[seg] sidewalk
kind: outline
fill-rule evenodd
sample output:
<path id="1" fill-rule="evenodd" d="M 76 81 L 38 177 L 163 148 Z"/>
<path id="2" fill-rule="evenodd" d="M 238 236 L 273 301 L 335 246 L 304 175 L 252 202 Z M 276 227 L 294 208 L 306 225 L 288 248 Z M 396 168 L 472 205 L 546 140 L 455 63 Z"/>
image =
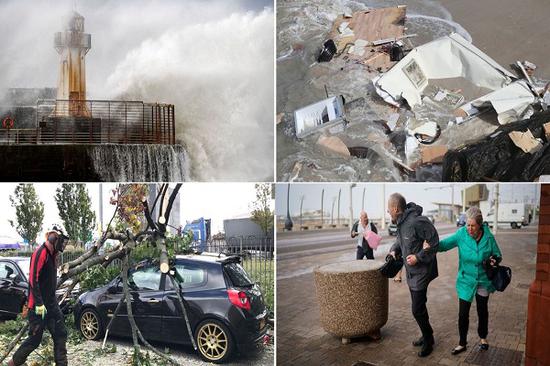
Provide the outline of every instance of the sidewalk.
<path id="1" fill-rule="evenodd" d="M 525 335 L 528 288 L 534 278 L 537 235 L 537 227 L 532 226 L 519 230 L 500 230 L 497 239 L 504 257 L 503 264 L 511 267 L 513 271 L 512 282 L 504 292 L 492 294 L 489 301 L 489 351 L 484 352 L 478 351 L 477 314 L 474 301 L 470 313 L 469 347 L 467 351 L 457 356 L 452 356 L 449 351 L 458 344 L 457 318 L 458 314 L 458 302 L 455 289 L 455 280 L 458 262 L 456 250 L 438 254 L 440 277 L 431 283 L 428 292 L 428 308 L 436 342 L 434 351 L 429 357 L 421 359 L 416 356 L 418 349 L 410 343 L 421 334 L 410 310 L 410 295 L 406 283 L 390 282 L 389 291 L 390 304 L 388 322 L 381 330 L 382 340 L 374 342 L 357 338 L 347 345 L 342 345 L 340 340 L 328 334 L 321 328 L 313 278 L 310 273 L 277 281 L 277 365 L 337 365 L 350 366 L 357 361 L 363 361 L 378 365 L 454 365 L 458 364 L 487 365 L 521 365 L 525 346 Z M 292 260 L 278 262 L 278 271 L 298 273 L 306 261 L 302 258 L 296 261 Z M 329 253 L 310 257 L 307 262 L 316 261 L 319 265 L 336 261 L 341 255 Z M 377 258 L 383 257 L 378 253 Z"/>

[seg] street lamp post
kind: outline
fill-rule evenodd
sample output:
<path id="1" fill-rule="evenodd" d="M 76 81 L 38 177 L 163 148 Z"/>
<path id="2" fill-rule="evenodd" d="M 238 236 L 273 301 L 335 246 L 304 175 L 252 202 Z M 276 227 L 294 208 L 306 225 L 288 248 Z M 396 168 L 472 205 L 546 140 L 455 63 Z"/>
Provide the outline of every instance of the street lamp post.
<path id="1" fill-rule="evenodd" d="M 352 190 L 356 185 L 355 183 L 351 183 L 350 186 L 349 191 L 350 189 L 350 204 L 349 209 L 350 207 L 350 212 L 349 227 L 351 228 L 353 225 L 353 203 L 352 194 Z"/>
<path id="2" fill-rule="evenodd" d="M 495 211 L 493 227 L 494 228 L 493 233 L 493 234 L 497 234 L 498 230 L 498 221 L 499 201 L 499 184 L 497 183 L 495 187 Z"/>
<path id="3" fill-rule="evenodd" d="M 364 205 L 365 195 L 366 187 L 363 188 L 362 199 L 362 211 L 364 211 Z"/>
<path id="4" fill-rule="evenodd" d="M 293 223 L 290 215 L 289 204 L 289 197 L 290 187 L 290 183 L 288 184 L 287 193 L 287 216 L 285 222 L 285 230 L 290 231 L 292 231 L 293 225 Z"/>
<path id="5" fill-rule="evenodd" d="M 303 194 L 300 199 L 300 231 L 303 227 L 303 219 L 302 215 L 303 203 L 305 197 Z"/>
<path id="6" fill-rule="evenodd" d="M 331 214 L 331 226 L 334 226 L 334 208 L 336 201 L 336 197 L 333 197 L 332 203 Z"/>
<path id="7" fill-rule="evenodd" d="M 337 225 L 340 225 L 340 205 L 341 191 L 341 187 L 339 190 L 338 197 L 338 201 L 337 208 L 338 206 L 337 213 Z"/>
<path id="8" fill-rule="evenodd" d="M 322 189 L 321 200 L 321 228 L 323 227 L 324 221 L 324 189 Z"/>
<path id="9" fill-rule="evenodd" d="M 383 183 L 382 186 L 382 198 L 383 204 L 382 217 L 382 221 L 381 226 L 382 230 L 385 230 L 386 226 L 386 222 L 385 218 L 386 212 L 386 208 L 385 189 L 385 183 Z"/>

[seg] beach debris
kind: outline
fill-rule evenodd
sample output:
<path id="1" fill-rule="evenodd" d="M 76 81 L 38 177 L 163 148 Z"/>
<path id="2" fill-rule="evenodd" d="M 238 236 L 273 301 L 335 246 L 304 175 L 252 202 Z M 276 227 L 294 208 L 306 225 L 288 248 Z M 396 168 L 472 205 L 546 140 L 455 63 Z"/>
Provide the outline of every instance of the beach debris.
<path id="1" fill-rule="evenodd" d="M 355 146 L 353 147 L 349 147 L 348 150 L 350 155 L 361 159 L 366 159 L 373 162 L 378 159 L 379 159 L 379 155 L 372 149 L 368 147 L 364 146 Z"/>
<path id="2" fill-rule="evenodd" d="M 333 55 L 343 54 L 347 47 L 349 47 L 346 53 L 350 61 L 357 61 L 375 70 L 378 69 L 386 70 L 396 63 L 390 60 L 390 53 L 385 51 L 382 46 L 402 40 L 399 46 L 403 45 L 403 40 L 416 36 L 414 35 L 405 35 L 406 6 L 393 7 L 381 8 L 364 10 L 348 14 L 341 15 L 337 17 L 329 34 L 329 38 L 333 40 L 336 46 L 336 50 Z M 399 58 L 399 51 L 395 53 Z M 400 50 L 404 53 L 404 49 Z"/>
<path id="3" fill-rule="evenodd" d="M 517 131 L 513 131 L 508 134 L 510 138 L 515 145 L 521 149 L 526 153 L 532 154 L 538 151 L 543 146 L 541 142 L 533 136 L 532 132 L 528 129 L 524 132 Z"/>
<path id="4" fill-rule="evenodd" d="M 439 138 L 441 134 L 441 130 L 439 126 L 436 122 L 427 122 L 416 128 L 412 131 L 412 135 L 422 144 L 431 144 Z"/>
<path id="5" fill-rule="evenodd" d="M 341 95 L 339 96 L 331 97 L 307 106 L 299 109 L 294 112 L 294 116 L 296 136 L 299 138 L 305 137 L 313 133 L 322 131 L 328 129 L 330 133 L 336 133 L 342 131 L 346 123 L 344 109 L 344 99 Z"/>
<path id="6" fill-rule="evenodd" d="M 329 62 L 334 56 L 337 51 L 336 45 L 332 39 L 329 39 L 323 43 L 323 47 L 318 57 L 317 61 L 320 62 Z"/>
<path id="7" fill-rule="evenodd" d="M 548 140 L 539 148 L 531 153 L 514 142 L 509 134 L 514 131 L 524 134 L 529 130 L 525 137 L 535 146 L 546 139 L 546 132 L 544 125 L 550 121 L 550 111 L 535 114 L 528 119 L 522 120 L 499 126 L 497 130 L 488 136 L 482 138 L 476 142 L 467 144 L 455 150 L 449 150 L 443 160 L 441 181 L 533 181 L 542 175 L 550 175 L 550 144 Z M 531 134 L 536 142 L 531 140 Z"/>
<path id="8" fill-rule="evenodd" d="M 350 152 L 348 148 L 344 142 L 339 138 L 335 136 L 329 136 L 321 135 L 317 141 L 317 144 L 330 151 L 345 157 L 350 157 Z"/>
<path id="9" fill-rule="evenodd" d="M 428 122 L 414 129 L 413 132 L 414 134 L 425 135 L 430 137 L 434 137 L 438 134 L 437 133 L 438 126 L 436 122 Z"/>
<path id="10" fill-rule="evenodd" d="M 421 146 L 420 148 L 421 162 L 424 164 L 442 163 L 445 154 L 447 153 L 448 149 L 446 146 Z"/>
<path id="11" fill-rule="evenodd" d="M 454 33 L 415 48 L 387 72 L 372 79 L 376 92 L 388 103 L 399 107 L 406 101 L 411 108 L 418 105 L 422 105 L 426 88 L 432 84 L 437 84 L 439 80 L 460 79 L 470 84 L 473 89 L 488 91 L 488 93 L 475 98 L 469 102 L 460 106 L 455 114 L 459 117 L 467 118 L 477 113 L 483 108 L 492 108 L 497 112 L 499 124 L 505 124 L 527 117 L 532 104 L 536 102 L 538 97 L 533 91 L 528 80 L 520 80 L 472 44 L 458 34 Z M 433 98 L 443 100 L 448 97 L 447 102 L 463 103 L 462 95 L 455 93 L 439 90 Z"/>
<path id="12" fill-rule="evenodd" d="M 284 117 L 284 113 L 278 113 L 276 117 L 276 123 L 277 125 L 281 123 L 282 122 Z"/>
<path id="13" fill-rule="evenodd" d="M 390 61 L 395 62 L 397 62 L 401 60 L 404 56 L 404 48 L 403 50 L 404 44 L 400 41 L 398 41 L 393 43 L 390 49 Z"/>
<path id="14" fill-rule="evenodd" d="M 387 122 L 387 126 L 388 126 L 390 131 L 394 131 L 397 125 L 397 123 L 400 117 L 400 114 L 398 113 L 392 113 L 388 118 Z"/>
<path id="15" fill-rule="evenodd" d="M 537 68 L 537 66 L 533 63 L 530 62 L 526 60 L 525 60 L 521 62 L 523 63 L 522 64 L 528 75 L 528 76 L 532 77 Z"/>

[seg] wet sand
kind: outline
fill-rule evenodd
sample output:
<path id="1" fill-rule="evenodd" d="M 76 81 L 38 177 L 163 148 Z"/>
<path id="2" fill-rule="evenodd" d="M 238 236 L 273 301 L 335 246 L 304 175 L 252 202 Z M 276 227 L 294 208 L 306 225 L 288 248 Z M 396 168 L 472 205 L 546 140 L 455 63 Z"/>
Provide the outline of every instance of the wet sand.
<path id="1" fill-rule="evenodd" d="M 453 20 L 462 25 L 472 36 L 474 44 L 498 62 L 509 69 L 509 65 L 517 60 L 529 60 L 538 66 L 536 76 L 541 79 L 550 80 L 550 4 L 548 0 L 459 0 L 438 0 L 452 14 Z"/>

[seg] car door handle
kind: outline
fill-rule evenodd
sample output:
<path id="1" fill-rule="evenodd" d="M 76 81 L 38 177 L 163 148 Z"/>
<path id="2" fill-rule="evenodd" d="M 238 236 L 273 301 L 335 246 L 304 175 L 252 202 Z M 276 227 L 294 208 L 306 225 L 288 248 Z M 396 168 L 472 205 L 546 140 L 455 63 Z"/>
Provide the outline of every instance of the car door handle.
<path id="1" fill-rule="evenodd" d="M 152 303 L 159 303 L 160 301 L 160 300 L 152 298 L 153 299 L 151 299 L 147 302 Z"/>

